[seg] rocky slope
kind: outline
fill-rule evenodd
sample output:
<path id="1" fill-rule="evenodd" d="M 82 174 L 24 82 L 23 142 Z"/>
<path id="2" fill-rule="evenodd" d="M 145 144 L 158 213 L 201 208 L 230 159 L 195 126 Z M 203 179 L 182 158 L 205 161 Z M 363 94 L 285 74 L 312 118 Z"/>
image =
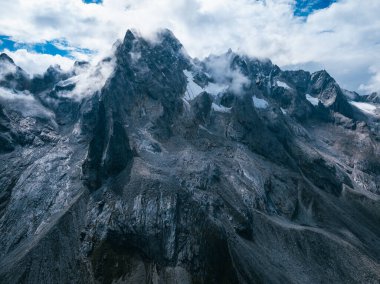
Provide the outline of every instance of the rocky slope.
<path id="1" fill-rule="evenodd" d="M 380 283 L 380 138 L 378 106 L 372 102 L 354 102 L 327 72 L 283 71 L 268 60 L 260 60 L 231 52 L 199 60 L 190 58 L 169 30 L 158 33 L 156 42 L 151 42 L 130 31 L 116 49 L 115 54 L 92 67 L 87 62 L 77 62 L 72 71 L 65 73 L 57 67 L 50 67 L 44 75 L 31 78 L 4 53 L 0 58 L 0 283 Z"/>

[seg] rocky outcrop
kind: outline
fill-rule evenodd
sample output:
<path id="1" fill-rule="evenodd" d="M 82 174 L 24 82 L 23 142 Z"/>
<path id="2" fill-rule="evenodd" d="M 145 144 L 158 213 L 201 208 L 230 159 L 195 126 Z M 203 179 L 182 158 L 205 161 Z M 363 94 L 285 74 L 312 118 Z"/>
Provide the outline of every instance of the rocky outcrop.
<path id="1" fill-rule="evenodd" d="M 352 119 L 353 115 L 353 111 L 351 106 L 346 100 L 342 91 L 338 85 L 332 77 L 324 70 L 322 71 L 316 72 L 311 75 L 311 83 L 309 91 L 312 96 L 317 96 L 324 106 L 329 108 L 336 112 L 338 112 Z"/>

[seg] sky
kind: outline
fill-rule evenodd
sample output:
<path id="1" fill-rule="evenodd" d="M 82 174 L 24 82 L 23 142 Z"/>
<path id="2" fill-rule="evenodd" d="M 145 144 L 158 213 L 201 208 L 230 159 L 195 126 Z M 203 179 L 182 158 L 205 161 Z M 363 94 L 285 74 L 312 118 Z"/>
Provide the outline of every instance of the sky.
<path id="1" fill-rule="evenodd" d="M 153 37 L 155 30 L 162 28 L 169 28 L 183 44 L 190 56 L 202 59 L 210 54 L 224 53 L 230 48 L 236 52 L 260 58 L 268 58 L 283 69 L 304 69 L 312 72 L 323 69 L 327 70 L 338 82 L 342 87 L 364 94 L 380 90 L 380 0 L 374 0 L 180 0 L 4 0 L 0 0 L 0 51 L 8 53 L 18 65 L 31 74 L 43 73 L 49 65 L 59 64 L 63 69 L 69 69 L 75 60 L 87 60 L 95 62 L 104 56 L 109 55 L 116 40 L 122 39 L 127 29 L 134 29 L 147 37 Z"/>

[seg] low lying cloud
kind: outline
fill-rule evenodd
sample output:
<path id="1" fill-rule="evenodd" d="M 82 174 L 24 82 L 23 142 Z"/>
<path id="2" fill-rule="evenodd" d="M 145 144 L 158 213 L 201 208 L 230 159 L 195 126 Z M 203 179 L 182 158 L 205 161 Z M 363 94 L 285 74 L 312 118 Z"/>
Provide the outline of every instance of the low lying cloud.
<path id="1" fill-rule="evenodd" d="M 44 73 L 49 66 L 58 65 L 64 70 L 68 70 L 73 67 L 74 60 L 69 58 L 58 55 L 52 55 L 36 53 L 29 52 L 24 49 L 19 49 L 19 50 L 12 52 L 8 50 L 4 50 L 5 53 L 13 59 L 15 63 L 31 75 Z"/>
<path id="2" fill-rule="evenodd" d="M 379 40 L 380 36 L 380 23 L 378 15 L 380 8 L 380 1 L 376 0 L 359 1 L 355 0 L 340 0 L 325 9 L 319 10 L 304 18 L 294 16 L 295 0 L 175 0 L 105 0 L 100 4 L 87 4 L 79 0 L 54 1 L 46 0 L 31 1 L 3 1 L 0 13 L 0 34 L 10 35 L 15 40 L 25 42 L 40 42 L 57 39 L 66 39 L 71 46 L 93 50 L 101 54 L 109 49 L 116 40 L 122 38 L 127 28 L 137 28 L 144 36 L 149 36 L 158 28 L 170 28 L 184 45 L 190 55 L 203 58 L 212 53 L 220 54 L 231 48 L 249 55 L 262 58 L 269 58 L 281 67 L 294 68 L 326 69 L 344 88 L 356 90 L 362 85 L 371 85 L 373 80 L 377 80 L 376 74 L 369 72 L 370 65 L 380 66 Z M 43 68 L 31 64 L 29 69 L 36 68 L 33 73 Z M 91 55 L 77 53 L 75 56 L 91 57 Z"/>
<path id="3" fill-rule="evenodd" d="M 9 110 L 21 113 L 22 117 L 32 117 L 46 119 L 50 120 L 50 119 L 54 118 L 54 114 L 43 106 L 31 94 L 27 92 L 14 92 L 0 87 L 0 101 L 2 106 Z"/>
<path id="4" fill-rule="evenodd" d="M 71 85 L 76 85 L 73 89 L 69 91 L 62 91 L 57 94 L 61 96 L 66 96 L 74 99 L 79 100 L 87 96 L 93 95 L 94 93 L 102 88 L 112 73 L 114 69 L 115 62 L 115 58 L 105 61 L 101 61 L 96 65 L 87 64 L 82 67 L 74 67 L 74 71 L 76 75 L 64 81 L 59 82 L 57 85 L 63 87 Z"/>
<path id="5" fill-rule="evenodd" d="M 241 70 L 231 68 L 231 64 L 234 55 L 231 51 L 220 56 L 211 56 L 206 59 L 206 64 L 207 70 L 218 85 L 229 85 L 229 90 L 236 94 L 240 94 L 244 86 L 250 83 L 249 79 L 244 76 L 240 71 Z"/>
<path id="6" fill-rule="evenodd" d="M 16 66 L 7 61 L 0 61 L 0 80 L 2 80 L 6 75 L 11 74 L 16 72 Z"/>

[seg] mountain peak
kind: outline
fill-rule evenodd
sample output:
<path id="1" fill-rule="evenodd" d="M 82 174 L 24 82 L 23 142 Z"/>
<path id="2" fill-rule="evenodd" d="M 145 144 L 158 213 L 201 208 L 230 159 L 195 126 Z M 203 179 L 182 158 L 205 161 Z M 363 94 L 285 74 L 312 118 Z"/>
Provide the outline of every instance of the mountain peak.
<path id="1" fill-rule="evenodd" d="M 315 72 L 311 74 L 311 78 L 312 80 L 316 80 L 331 81 L 331 80 L 335 81 L 326 70 L 322 69 L 324 70 L 320 70 Z"/>
<path id="2" fill-rule="evenodd" d="M 12 58 L 10 57 L 5 53 L 1 53 L 0 56 L 0 61 L 5 62 L 6 62 L 10 63 L 14 65 L 15 64 Z"/>
<path id="3" fill-rule="evenodd" d="M 124 37 L 124 42 L 129 41 L 133 41 L 135 38 L 136 40 L 136 38 L 133 32 L 131 31 L 133 30 L 128 29 Z"/>
<path id="4" fill-rule="evenodd" d="M 157 34 L 162 40 L 165 40 L 177 42 L 179 43 L 179 41 L 171 30 L 167 29 L 162 29 L 158 31 Z"/>

